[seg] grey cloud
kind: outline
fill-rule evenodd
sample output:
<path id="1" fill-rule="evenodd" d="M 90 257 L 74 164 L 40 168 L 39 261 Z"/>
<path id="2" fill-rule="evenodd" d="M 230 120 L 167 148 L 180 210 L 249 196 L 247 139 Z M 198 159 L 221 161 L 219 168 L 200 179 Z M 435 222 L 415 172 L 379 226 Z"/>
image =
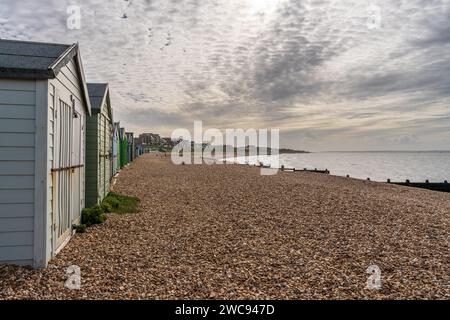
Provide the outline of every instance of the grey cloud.
<path id="1" fill-rule="evenodd" d="M 128 110 L 128 111 L 122 113 L 120 119 L 116 119 L 123 121 L 134 124 L 133 126 L 148 128 L 148 129 L 155 128 L 161 129 L 161 127 L 165 126 L 175 128 L 183 127 L 188 128 L 193 124 L 180 114 L 172 112 L 166 112 L 159 110 L 149 108 L 149 109 Z"/>
<path id="2" fill-rule="evenodd" d="M 396 2 L 385 0 L 374 1 L 382 8 L 382 29 L 370 30 L 365 26 L 367 18 L 367 3 L 359 0 L 340 1 L 316 0 L 283 0 L 265 12 L 251 12 L 251 2 L 236 1 L 166 0 L 93 0 L 81 2 L 83 15 L 82 30 L 65 30 L 66 9 L 70 0 L 8 1 L 7 5 L 0 8 L 0 37 L 55 42 L 80 42 L 88 81 L 110 81 L 114 106 L 124 124 L 141 131 L 168 130 L 186 126 L 196 118 L 217 126 L 279 126 L 291 147 L 327 148 L 339 142 L 343 148 L 360 148 L 380 141 L 401 147 L 402 142 L 419 147 L 441 135 L 448 138 L 448 118 L 450 95 L 450 0 Z M 170 46 L 165 47 L 168 32 L 172 38 Z M 450 149 L 450 142 L 442 141 L 441 147 Z M 390 121 L 391 128 L 383 129 L 384 121 Z M 357 140 L 363 134 L 364 145 Z M 125 11 L 128 19 L 120 19 Z M 303 129 L 293 130 L 298 125 Z"/>

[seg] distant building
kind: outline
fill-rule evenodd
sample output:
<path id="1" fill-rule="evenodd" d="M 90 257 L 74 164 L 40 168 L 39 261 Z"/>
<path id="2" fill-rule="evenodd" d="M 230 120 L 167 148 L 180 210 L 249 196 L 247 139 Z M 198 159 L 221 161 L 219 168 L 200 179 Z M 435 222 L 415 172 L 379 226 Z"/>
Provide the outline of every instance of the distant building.
<path id="1" fill-rule="evenodd" d="M 135 143 L 138 145 L 147 146 L 157 146 L 161 145 L 162 141 L 162 139 L 159 134 L 147 133 L 143 133 L 145 134 L 140 134 Z"/>
<path id="2" fill-rule="evenodd" d="M 171 148 L 175 146 L 175 142 L 170 138 L 163 138 L 162 137 L 161 146 L 166 147 L 167 147 Z"/>

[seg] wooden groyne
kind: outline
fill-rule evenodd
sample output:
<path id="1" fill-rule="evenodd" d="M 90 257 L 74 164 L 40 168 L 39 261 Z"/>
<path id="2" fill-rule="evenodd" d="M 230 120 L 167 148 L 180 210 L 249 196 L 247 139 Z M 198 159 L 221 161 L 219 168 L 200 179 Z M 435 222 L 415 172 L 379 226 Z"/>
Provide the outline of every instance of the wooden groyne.
<path id="1" fill-rule="evenodd" d="M 221 163 L 226 164 L 241 165 L 250 166 L 254 166 L 262 168 L 269 169 L 279 170 L 285 172 L 307 172 L 325 174 L 330 174 L 330 171 L 327 169 L 323 170 L 315 168 L 316 169 L 310 169 L 304 168 L 302 169 L 286 167 L 283 165 L 280 167 L 273 167 L 269 164 L 265 164 L 261 162 L 258 164 L 251 164 L 248 162 L 244 163 L 240 163 L 235 161 L 226 160 L 222 160 Z M 214 159 L 209 159 L 213 161 L 216 165 L 219 161 L 218 161 Z"/>
<path id="2" fill-rule="evenodd" d="M 389 184 L 393 184 L 403 186 L 418 188 L 426 189 L 434 191 L 446 192 L 450 192 L 450 185 L 447 180 L 442 183 L 432 183 L 427 180 L 426 182 L 409 182 L 411 181 L 407 180 L 404 182 L 392 182 L 389 178 L 387 182 Z"/>
<path id="3" fill-rule="evenodd" d="M 309 172 L 314 173 L 325 174 L 329 175 L 330 173 L 329 169 L 321 170 L 316 168 L 314 169 L 308 169 L 306 168 L 300 169 L 292 167 L 287 167 L 282 164 L 280 168 L 276 168 L 261 162 L 258 164 L 251 164 L 248 162 L 244 163 L 240 163 L 236 161 L 228 160 L 217 161 L 216 159 L 209 159 L 216 163 L 220 162 L 224 164 L 243 165 L 250 166 L 254 166 L 262 168 L 272 169 L 279 170 L 285 172 Z M 442 183 L 429 182 L 429 179 L 424 182 L 411 182 L 409 179 L 404 182 L 394 182 L 389 179 L 388 178 L 387 183 L 397 185 L 416 188 L 426 189 L 434 191 L 446 192 L 450 192 L 450 185 L 447 180 Z M 366 181 L 372 181 L 369 177 Z M 347 178 L 350 178 L 350 175 L 346 175 Z"/>
<path id="4" fill-rule="evenodd" d="M 425 189 L 435 191 L 445 192 L 449 192 L 450 194 L 450 185 L 446 179 L 443 183 L 430 182 L 427 180 L 424 182 L 412 182 L 409 180 L 404 181 L 406 182 L 394 182 L 390 179 L 387 179 L 386 183 L 388 184 L 392 184 L 402 186 L 417 188 Z M 367 178 L 367 181 L 373 181 L 369 178 Z M 350 178 L 349 174 L 345 177 Z"/>
<path id="5" fill-rule="evenodd" d="M 328 169 L 322 170 L 316 169 L 318 168 L 313 169 L 309 169 L 305 168 L 301 169 L 294 168 L 290 168 L 286 167 L 283 165 L 280 167 L 273 167 L 269 164 L 270 165 L 266 165 L 260 162 L 259 167 L 263 168 L 279 170 L 285 172 L 291 171 L 292 172 L 308 172 L 324 174 L 330 174 L 330 172 Z M 245 163 L 244 165 L 250 165 L 249 163 Z M 255 164 L 254 166 L 259 166 Z M 240 163 L 235 163 L 238 164 Z"/>

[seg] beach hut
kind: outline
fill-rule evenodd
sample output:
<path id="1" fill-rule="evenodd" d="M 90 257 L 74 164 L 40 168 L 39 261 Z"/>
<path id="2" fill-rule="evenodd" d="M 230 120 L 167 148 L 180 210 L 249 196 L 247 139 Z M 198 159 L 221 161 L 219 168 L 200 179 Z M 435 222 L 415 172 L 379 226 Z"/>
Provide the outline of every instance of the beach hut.
<path id="1" fill-rule="evenodd" d="M 135 137 L 134 140 L 134 152 L 135 158 L 138 158 L 141 154 L 141 147 L 139 143 L 139 139 Z"/>
<path id="2" fill-rule="evenodd" d="M 127 141 L 124 128 L 120 128 L 119 131 L 119 143 L 120 151 L 120 167 L 121 169 L 127 165 L 128 163 L 127 148 L 128 150 L 128 141 Z"/>
<path id="3" fill-rule="evenodd" d="M 129 132 L 126 133 L 127 147 L 127 159 L 128 163 L 129 163 L 133 162 L 135 157 L 134 138 L 134 134 Z"/>
<path id="4" fill-rule="evenodd" d="M 92 83 L 87 84 L 91 105 L 91 116 L 87 118 L 86 131 L 86 206 L 89 207 L 100 204 L 109 192 L 110 182 L 112 177 L 113 155 L 112 157 L 113 129 L 113 121 L 111 104 L 108 84 Z"/>
<path id="5" fill-rule="evenodd" d="M 73 225 L 79 223 L 82 209 L 85 205 L 85 131 L 86 117 L 90 115 L 90 103 L 78 44 L 71 45 L 0 40 L 0 263 L 9 263 L 32 266 L 36 268 L 46 267 L 48 262 L 68 241 L 73 233 Z"/>
<path id="6" fill-rule="evenodd" d="M 143 156 L 143 147 L 141 145 L 137 145 L 135 141 L 135 157 L 137 158 L 141 156 L 142 154 Z"/>
<path id="7" fill-rule="evenodd" d="M 113 132 L 112 153 L 113 151 L 113 170 L 112 175 L 114 175 L 118 173 L 120 169 L 120 140 L 119 136 L 120 128 L 120 124 L 121 123 L 118 122 L 114 123 Z"/>

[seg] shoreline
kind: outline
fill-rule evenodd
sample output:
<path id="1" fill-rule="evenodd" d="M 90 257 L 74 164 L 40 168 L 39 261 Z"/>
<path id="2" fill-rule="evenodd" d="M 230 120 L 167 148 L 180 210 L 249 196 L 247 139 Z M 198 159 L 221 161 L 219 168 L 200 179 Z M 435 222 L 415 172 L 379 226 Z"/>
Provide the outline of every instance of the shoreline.
<path id="1" fill-rule="evenodd" d="M 422 182 L 416 181 L 411 181 L 408 179 L 404 181 L 394 181 L 390 179 L 386 179 L 386 181 L 374 180 L 367 178 L 365 179 L 356 177 L 333 174 L 328 168 L 324 169 L 320 168 L 306 168 L 300 169 L 293 167 L 285 167 L 285 165 L 281 165 L 278 167 L 271 167 L 271 164 L 267 165 L 262 162 L 258 165 L 255 163 L 251 163 L 247 161 L 245 163 L 241 163 L 237 160 L 242 159 L 242 157 L 228 158 L 212 158 L 196 157 L 199 159 L 212 161 L 213 163 L 208 165 L 226 164 L 231 165 L 238 165 L 250 167 L 256 167 L 277 170 L 283 172 L 289 172 L 293 173 L 298 172 L 308 172 L 322 174 L 326 174 L 331 176 L 357 180 L 362 181 L 370 181 L 390 184 L 429 190 L 433 191 L 450 192 L 450 185 L 447 180 L 440 182 L 435 182 L 427 180 Z"/>

